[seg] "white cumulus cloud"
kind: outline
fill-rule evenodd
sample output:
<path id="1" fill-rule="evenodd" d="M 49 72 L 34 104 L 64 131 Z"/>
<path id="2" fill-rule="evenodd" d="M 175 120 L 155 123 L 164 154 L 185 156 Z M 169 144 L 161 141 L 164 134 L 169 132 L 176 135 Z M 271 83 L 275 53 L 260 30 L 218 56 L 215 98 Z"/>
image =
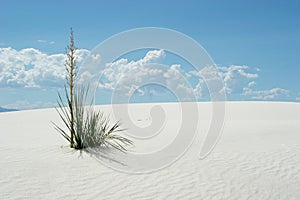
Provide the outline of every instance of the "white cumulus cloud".
<path id="1" fill-rule="evenodd" d="M 188 72 L 191 76 L 195 76 L 199 79 L 197 84 L 194 89 L 195 94 L 199 97 L 208 92 L 205 85 L 210 83 L 211 88 L 220 88 L 220 81 L 217 77 L 222 77 L 223 85 L 219 92 L 226 92 L 226 94 L 238 93 L 242 92 L 244 87 L 248 85 L 250 87 L 255 85 L 255 81 L 252 81 L 259 77 L 258 73 L 254 73 L 248 72 L 251 70 L 250 67 L 244 65 L 242 66 L 236 65 L 232 65 L 228 67 L 222 66 L 214 67 L 216 66 L 209 66 L 205 67 L 200 71 L 192 71 Z M 259 70 L 255 69 L 255 72 Z"/>
<path id="2" fill-rule="evenodd" d="M 65 65 L 66 58 L 65 54 L 53 54 L 49 55 L 42 52 L 38 50 L 33 48 L 29 48 L 18 50 L 9 47 L 7 48 L 0 48 L 0 87 L 26 87 L 30 88 L 49 87 L 60 87 L 64 84 L 65 76 Z M 89 53 L 89 51 L 84 49 L 79 49 L 77 52 L 78 62 L 81 62 Z"/>
<path id="3" fill-rule="evenodd" d="M 148 89 L 142 87 L 146 84 L 160 85 L 167 88 L 173 92 L 179 98 L 183 99 L 186 94 L 193 94 L 193 89 L 189 86 L 185 76 L 184 77 L 184 72 L 179 64 L 175 64 L 170 66 L 163 66 L 158 63 L 165 57 L 165 52 L 162 50 L 151 50 L 153 51 L 148 51 L 146 55 L 142 58 L 136 61 L 129 61 L 124 58 L 122 58 L 111 63 L 107 63 L 105 68 L 102 72 L 102 77 L 100 78 L 100 82 L 99 87 L 107 89 L 112 90 L 119 93 L 124 93 L 128 96 L 131 96 L 134 92 L 138 92 L 140 96 L 143 95 L 147 92 L 151 92 L 151 94 L 158 94 L 159 92 L 152 89 Z"/>
<path id="4" fill-rule="evenodd" d="M 243 95 L 248 96 L 249 96 L 253 99 L 258 100 L 274 100 L 278 98 L 287 97 L 285 96 L 289 95 L 289 91 L 285 89 L 279 88 L 273 88 L 269 90 L 253 90 L 248 88 L 244 88 Z"/>
<path id="5" fill-rule="evenodd" d="M 256 79 L 259 77 L 257 73 L 251 73 L 246 71 L 249 70 L 249 67 L 244 65 L 242 66 L 236 65 L 232 65 L 228 67 L 219 67 L 220 72 L 223 78 L 225 87 L 227 93 L 230 94 L 234 92 L 241 92 L 245 84 L 249 84 L 253 86 L 254 81 L 251 80 Z"/>
<path id="6" fill-rule="evenodd" d="M 217 67 L 209 66 L 204 68 L 200 71 L 185 71 L 183 66 L 179 64 L 162 65 L 167 53 L 163 50 L 151 50 L 146 53 L 144 57 L 138 60 L 129 60 L 125 58 L 121 58 L 111 63 L 106 63 L 105 68 L 101 72 L 97 72 L 97 76 L 101 73 L 99 88 L 114 91 L 119 91 L 130 97 L 135 92 L 139 95 L 159 95 L 162 90 L 155 90 L 155 88 L 147 88 L 143 87 L 145 83 L 152 83 L 163 86 L 172 92 L 182 100 L 189 100 L 189 97 L 194 96 L 199 99 L 210 94 L 205 84 L 213 84 L 217 82 L 217 77 L 221 77 L 223 82 L 222 88 L 220 85 L 213 85 L 213 87 L 221 88 L 220 92 L 226 91 L 227 95 L 238 95 L 255 100 L 274 100 L 289 95 L 289 91 L 282 88 L 276 87 L 269 90 L 256 90 L 259 76 L 259 68 L 254 68 L 244 65 L 221 66 Z M 0 48 L 0 87 L 29 88 L 63 87 L 65 80 L 65 65 L 66 58 L 65 54 L 46 54 L 37 49 L 29 48 L 18 50 L 9 47 L 7 48 Z M 81 74 L 77 81 L 83 81 L 90 80 L 93 75 L 88 69 L 82 69 Z M 91 52 L 82 48 L 77 51 L 78 63 L 79 65 Z M 96 63 L 101 61 L 101 54 L 90 55 L 91 62 Z M 41 39 L 39 42 L 48 42 Z M 300 101 L 300 96 L 295 100 Z"/>
<path id="7" fill-rule="evenodd" d="M 49 41 L 41 39 L 37 40 L 38 44 L 39 43 L 51 44 L 51 45 L 56 43 L 53 41 Z"/>
<path id="8" fill-rule="evenodd" d="M 256 82 L 254 81 L 252 81 L 248 83 L 248 87 L 252 87 L 256 85 Z"/>

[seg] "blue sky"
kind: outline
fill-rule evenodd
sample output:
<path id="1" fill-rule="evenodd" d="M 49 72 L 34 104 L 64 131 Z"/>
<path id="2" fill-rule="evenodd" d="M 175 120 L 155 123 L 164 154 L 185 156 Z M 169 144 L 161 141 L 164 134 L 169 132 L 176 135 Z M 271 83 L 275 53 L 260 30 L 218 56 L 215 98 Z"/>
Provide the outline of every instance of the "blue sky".
<path id="1" fill-rule="evenodd" d="M 231 93 L 227 95 L 229 100 L 257 100 L 280 101 L 300 101 L 300 89 L 299 85 L 300 73 L 300 12 L 300 1 L 230 1 L 189 1 L 153 1 L 100 1 L 84 0 L 30 1 L 2 0 L 0 10 L 0 50 L 1 48 L 0 59 L 0 90 L 1 94 L 0 107 L 15 107 L 21 109 L 27 109 L 53 106 L 56 99 L 56 92 L 59 88 L 61 76 L 56 74 L 57 82 L 52 81 L 50 73 L 58 73 L 58 69 L 49 70 L 48 79 L 38 81 L 38 86 L 36 79 L 30 80 L 28 69 L 36 67 L 24 62 L 25 75 L 20 73 L 17 77 L 15 70 L 20 70 L 21 67 L 14 69 L 15 64 L 11 59 L 4 61 L 3 57 L 17 57 L 21 55 L 20 59 L 26 59 L 31 56 L 44 57 L 37 63 L 49 62 L 58 68 L 59 62 L 63 60 L 62 54 L 68 42 L 69 28 L 74 27 L 77 46 L 82 49 L 81 56 L 84 57 L 88 51 L 92 50 L 95 46 L 112 35 L 130 29 L 144 27 L 160 27 L 172 29 L 184 33 L 199 42 L 207 51 L 218 66 L 223 69 L 224 77 L 232 73 L 236 75 L 231 78 L 229 85 L 234 83 L 241 84 L 238 79 L 243 79 L 242 82 L 248 90 L 244 90 L 232 88 Z M 143 59 L 147 52 L 142 56 L 137 56 L 134 60 Z M 242 73 L 256 74 L 252 76 L 243 76 Z M 165 60 L 173 58 L 166 53 Z M 178 63 L 184 69 L 184 63 Z"/>

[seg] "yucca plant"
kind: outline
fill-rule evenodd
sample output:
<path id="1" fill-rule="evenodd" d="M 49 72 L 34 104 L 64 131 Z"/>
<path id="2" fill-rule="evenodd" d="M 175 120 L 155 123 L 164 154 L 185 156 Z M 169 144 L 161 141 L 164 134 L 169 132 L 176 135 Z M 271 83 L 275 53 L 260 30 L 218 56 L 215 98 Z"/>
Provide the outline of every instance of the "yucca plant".
<path id="1" fill-rule="evenodd" d="M 103 112 L 95 111 L 92 105 L 86 106 L 85 105 L 87 99 L 88 89 L 83 87 L 77 88 L 75 83 L 78 72 L 77 61 L 76 63 L 77 58 L 75 54 L 77 50 L 75 46 L 73 32 L 71 27 L 70 34 L 70 43 L 66 49 L 67 60 L 65 65 L 67 73 L 66 79 L 68 88 L 65 85 L 65 95 L 67 103 L 64 103 L 63 99 L 60 93 L 58 93 L 58 107 L 56 109 L 66 129 L 60 127 L 56 124 L 52 122 L 54 124 L 55 128 L 70 144 L 70 148 L 81 149 L 92 147 L 99 147 L 103 146 L 108 147 L 112 147 L 121 151 L 126 151 L 125 145 L 133 144 L 131 140 L 117 134 L 115 133 L 122 131 L 119 121 L 110 126 L 109 127 L 110 122 L 109 118 L 104 116 Z"/>
<path id="2" fill-rule="evenodd" d="M 87 96 L 88 90 L 82 87 L 75 90 L 74 95 L 74 136 L 73 147 L 76 149 L 80 149 L 100 147 L 112 147 L 123 152 L 127 151 L 126 150 L 125 145 L 133 145 L 133 142 L 127 138 L 117 134 L 117 132 L 124 131 L 120 127 L 120 122 L 118 121 L 111 126 L 110 127 L 110 122 L 109 117 L 106 117 L 103 112 L 95 110 L 91 104 L 87 106 L 85 104 Z M 58 94 L 59 98 L 58 103 L 59 107 L 56 109 L 60 117 L 67 129 L 67 131 L 57 125 L 58 124 L 53 123 L 56 129 L 68 142 L 71 142 L 71 136 L 67 133 L 71 132 L 71 128 L 70 105 L 70 98 L 68 93 L 65 88 L 65 93 L 67 101 L 67 106 L 64 102 L 59 92 Z"/>

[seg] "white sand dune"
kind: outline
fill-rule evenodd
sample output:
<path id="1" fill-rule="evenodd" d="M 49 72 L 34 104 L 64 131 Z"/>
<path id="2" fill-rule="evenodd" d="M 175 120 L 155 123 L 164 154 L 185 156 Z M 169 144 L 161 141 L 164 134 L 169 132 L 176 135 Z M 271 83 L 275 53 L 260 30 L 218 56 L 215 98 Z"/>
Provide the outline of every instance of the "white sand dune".
<path id="1" fill-rule="evenodd" d="M 209 126 L 212 114 L 211 109 L 211 103 L 198 103 L 200 124 L 197 137 L 188 151 L 176 162 L 170 166 L 152 173 L 132 174 L 119 172 L 103 165 L 92 154 L 73 150 L 67 147 L 67 143 L 54 129 L 50 121 L 58 122 L 60 121 L 55 109 L 32 110 L 7 113 L 0 113 L 0 168 L 0 199 L 205 199 L 209 200 L 218 199 L 277 199 L 300 200 L 300 103 L 248 102 L 226 102 L 226 118 L 221 138 L 213 151 L 205 159 L 199 160 L 200 145 L 203 141 L 204 135 Z M 148 152 L 154 149 L 163 148 L 174 136 L 173 128 L 178 127 L 173 118 L 167 115 L 164 127 L 166 131 L 151 143 L 144 141 L 136 141 L 135 147 L 130 151 Z M 153 115 L 150 115 L 150 108 L 158 104 L 133 104 L 129 106 L 132 111 L 131 119 L 141 128 L 149 126 L 153 121 Z M 172 116 L 180 116 L 177 103 L 165 103 L 161 105 L 164 110 Z M 112 107 L 108 105 L 96 107 L 112 114 Z M 128 119 L 122 119 L 124 126 L 130 124 Z M 161 116 L 157 114 L 158 121 Z"/>

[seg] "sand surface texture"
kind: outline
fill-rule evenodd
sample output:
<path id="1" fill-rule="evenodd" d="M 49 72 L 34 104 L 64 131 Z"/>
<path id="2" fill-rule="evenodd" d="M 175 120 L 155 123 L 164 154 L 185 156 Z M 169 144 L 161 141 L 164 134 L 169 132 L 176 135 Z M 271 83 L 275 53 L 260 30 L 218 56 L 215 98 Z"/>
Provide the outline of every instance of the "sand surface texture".
<path id="1" fill-rule="evenodd" d="M 4 113 L 0 113 L 0 199 L 128 199 L 181 199 L 205 199 L 210 200 L 229 199 L 238 200 L 261 199 L 300 200 L 300 103 L 240 102 L 227 102 L 226 107 L 226 118 L 221 138 L 212 152 L 204 159 L 199 159 L 199 151 L 206 131 L 210 125 L 211 109 L 211 103 L 198 103 L 200 125 L 197 135 L 190 148 L 178 161 L 167 167 L 152 173 L 134 174 L 122 173 L 105 166 L 89 153 L 76 151 L 68 148 L 66 141 L 55 131 L 50 121 L 59 122 L 59 117 L 54 109 L 47 109 Z M 165 133 L 156 141 L 155 139 L 151 142 L 137 140 L 133 151 L 146 152 L 162 147 L 169 142 L 174 133 L 171 126 L 175 119 L 169 116 L 180 115 L 176 103 L 160 104 L 166 111 Z M 130 120 L 135 121 L 141 127 L 147 127 L 153 120 L 149 110 L 155 104 L 135 104 L 130 106 L 133 111 Z M 96 106 L 108 113 L 112 113 L 111 106 Z M 125 126 L 128 119 L 121 119 Z M 178 125 L 174 124 L 173 128 Z"/>

